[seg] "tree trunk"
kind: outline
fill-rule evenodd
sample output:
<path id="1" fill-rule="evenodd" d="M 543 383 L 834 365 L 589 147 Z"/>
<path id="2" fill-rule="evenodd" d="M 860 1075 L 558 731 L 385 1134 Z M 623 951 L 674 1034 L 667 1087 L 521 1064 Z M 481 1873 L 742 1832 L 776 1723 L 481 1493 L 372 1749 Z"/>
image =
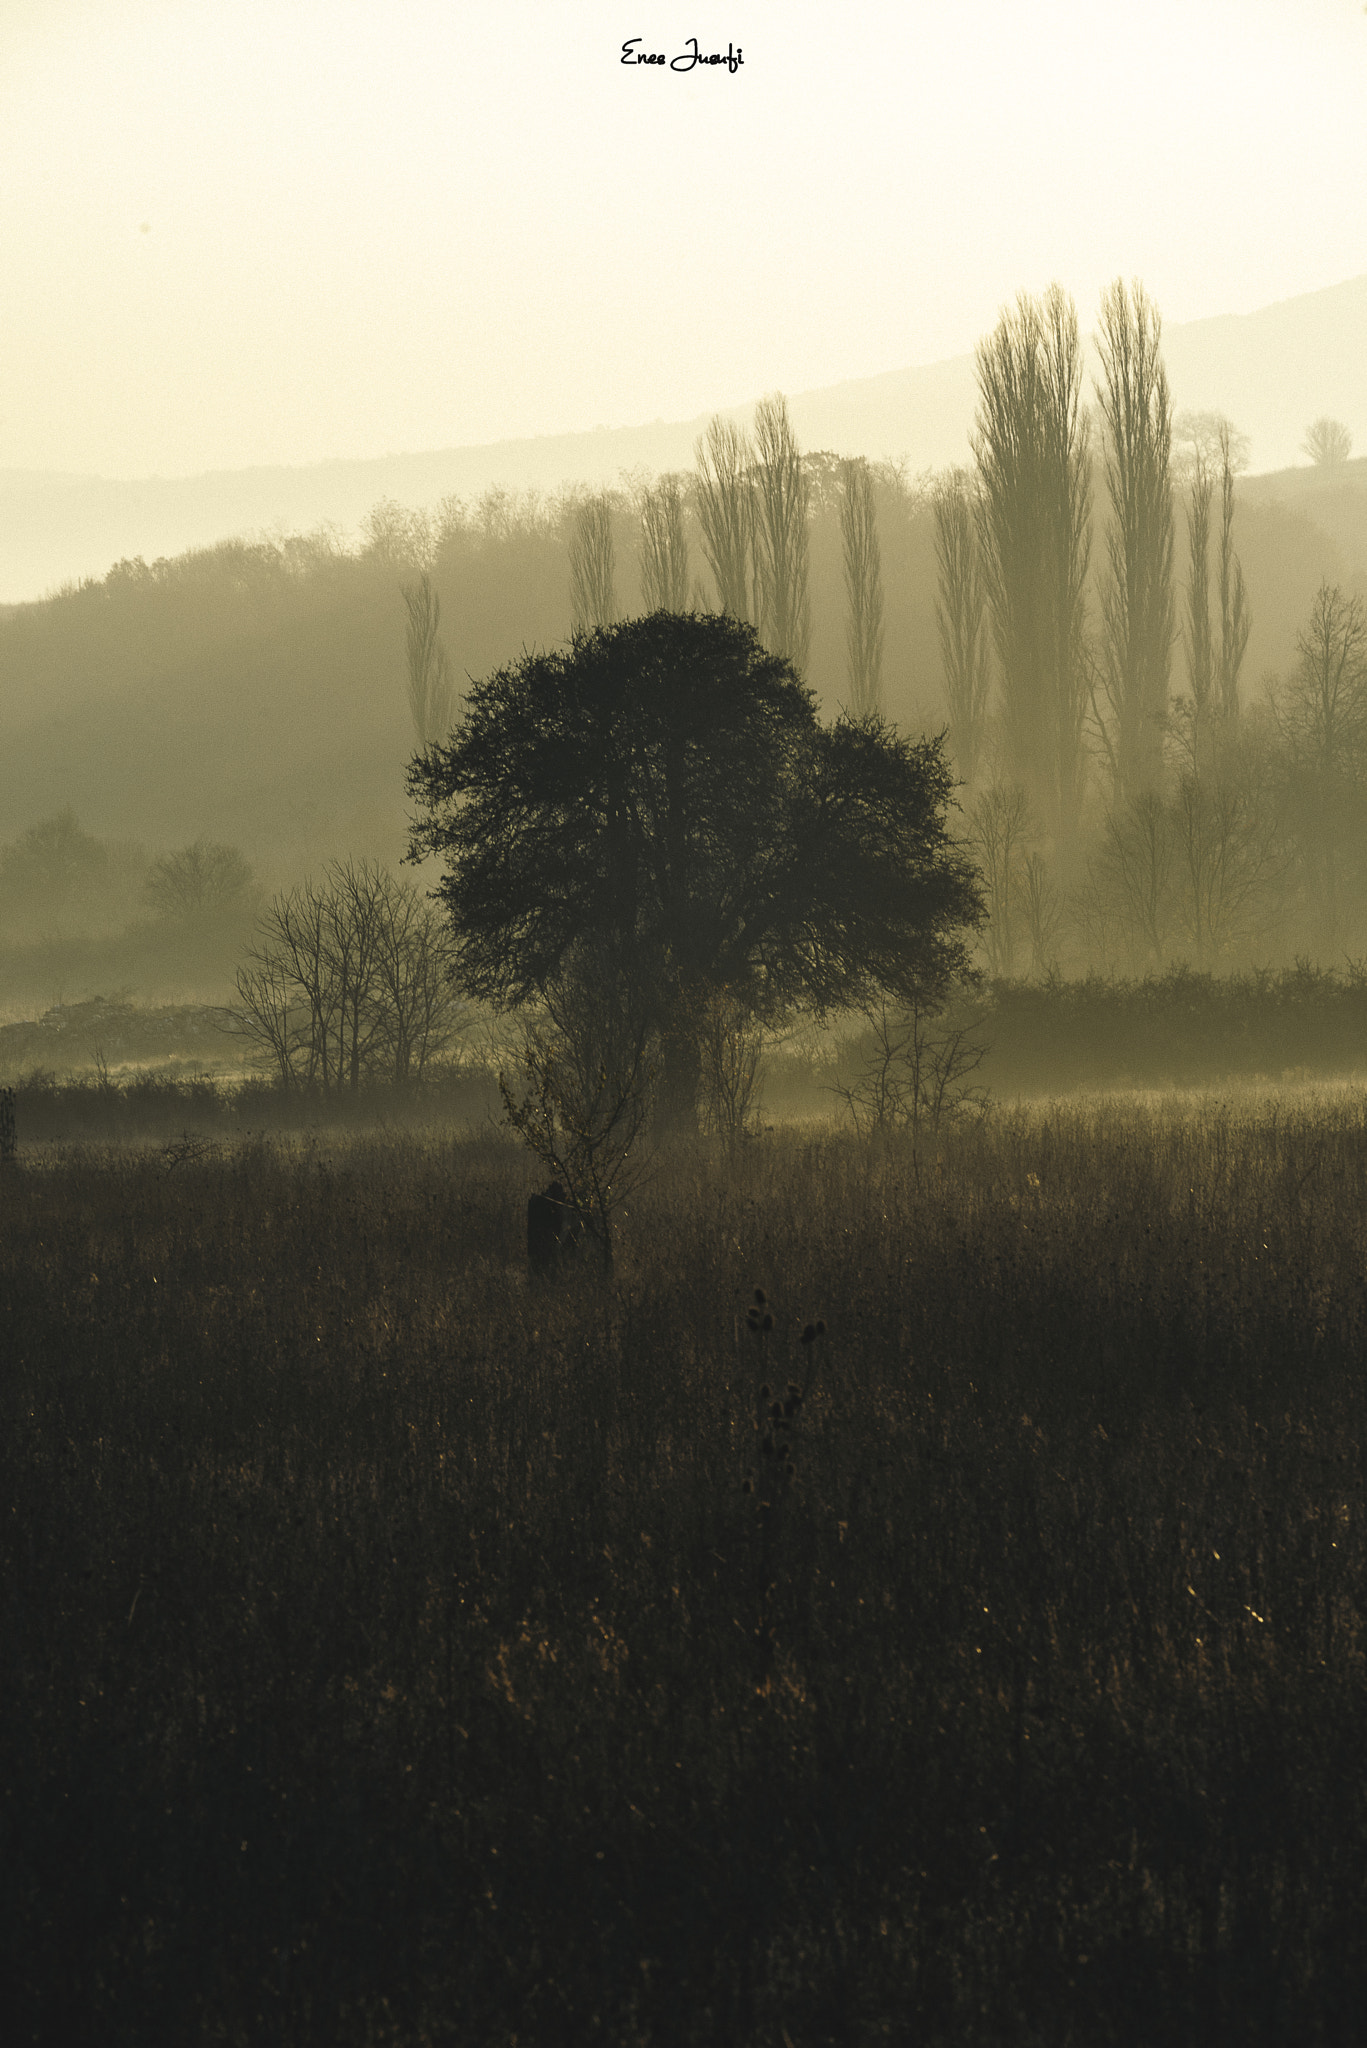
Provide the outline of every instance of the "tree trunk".
<path id="1" fill-rule="evenodd" d="M 671 1137 L 694 1137 L 698 1128 L 698 1101 L 701 1077 L 701 1050 L 697 1033 L 680 1023 L 664 1035 L 661 1046 L 662 1064 L 656 1111 L 657 1123 L 662 1134 Z"/>

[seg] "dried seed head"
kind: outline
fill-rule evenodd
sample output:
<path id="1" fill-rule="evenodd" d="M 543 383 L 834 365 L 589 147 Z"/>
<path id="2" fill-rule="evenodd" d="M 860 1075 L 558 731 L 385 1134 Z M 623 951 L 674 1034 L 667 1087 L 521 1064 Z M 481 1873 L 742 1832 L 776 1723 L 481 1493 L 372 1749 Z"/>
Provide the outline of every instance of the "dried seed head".
<path id="1" fill-rule="evenodd" d="M 760 1322 L 760 1311 L 752 1305 L 747 1311 L 746 1319 L 748 1327 L 753 1331 L 758 1330 Z"/>
<path id="2" fill-rule="evenodd" d="M 767 1306 L 767 1296 L 764 1290 L 757 1286 L 754 1291 L 754 1303 L 761 1308 Z"/>
<path id="3" fill-rule="evenodd" d="M 763 1383 L 760 1389 L 760 1399 L 766 1402 L 771 1399 L 771 1389 L 768 1383 Z"/>
<path id="4" fill-rule="evenodd" d="M 815 1334 L 818 1338 L 826 1336 L 827 1328 L 824 1319 L 818 1319 L 815 1325 Z"/>
<path id="5" fill-rule="evenodd" d="M 817 1334 L 815 1323 L 808 1322 L 803 1328 L 800 1341 L 805 1346 L 813 1342 Z"/>
<path id="6" fill-rule="evenodd" d="M 765 1313 L 760 1324 L 760 1329 L 762 1333 L 767 1333 L 773 1329 L 774 1325 L 774 1320 L 771 1313 Z"/>
<path id="7" fill-rule="evenodd" d="M 754 1483 L 752 1477 L 748 1476 L 743 1480 L 741 1489 L 743 1493 L 748 1495 L 753 1493 L 754 1489 Z"/>

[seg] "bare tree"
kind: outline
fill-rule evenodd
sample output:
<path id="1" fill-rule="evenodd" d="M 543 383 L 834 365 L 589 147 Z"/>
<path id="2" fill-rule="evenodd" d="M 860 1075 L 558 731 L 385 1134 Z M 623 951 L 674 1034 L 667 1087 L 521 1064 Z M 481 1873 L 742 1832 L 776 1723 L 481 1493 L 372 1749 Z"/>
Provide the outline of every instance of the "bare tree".
<path id="1" fill-rule="evenodd" d="M 882 662 L 884 635 L 881 557 L 872 479 L 867 459 L 857 458 L 839 464 L 839 511 L 847 618 L 847 668 L 851 709 L 857 717 L 879 712 L 882 707 Z"/>
<path id="2" fill-rule="evenodd" d="M 454 721 L 455 697 L 448 655 L 440 636 L 440 600 L 425 569 L 415 584 L 405 587 L 402 593 L 408 619 L 406 638 L 409 706 L 419 745 L 424 747 L 445 736 Z"/>
<path id="3" fill-rule="evenodd" d="M 990 1048 L 978 1035 L 984 1015 L 966 1000 L 967 990 L 952 990 L 926 997 L 914 992 L 908 1000 L 896 1003 L 881 999 L 862 1010 L 867 1029 L 858 1051 L 860 1066 L 853 1083 L 836 1085 L 862 1139 L 879 1138 L 903 1131 L 915 1140 L 927 1128 L 932 1134 L 967 1110 L 984 1106 L 986 1091 L 971 1081 Z"/>
<path id="4" fill-rule="evenodd" d="M 1085 582 L 1090 546 L 1089 426 L 1080 405 L 1082 361 L 1076 309 L 1057 284 L 1039 302 L 1024 294 L 977 350 L 978 410 L 973 444 L 980 477 L 979 528 L 985 581 L 1002 681 L 1003 726 L 1010 772 L 1024 785 L 1053 836 L 1069 836 L 1076 828 L 1083 788 L 1082 731 L 1091 689 L 1085 640 Z"/>
<path id="5" fill-rule="evenodd" d="M 325 931 L 326 911 L 324 892 L 308 881 L 271 899 L 258 922 L 257 937 L 236 977 L 239 1002 L 234 1016 L 238 1028 L 276 1068 L 281 1084 L 307 1088 L 317 1082 L 326 1096 L 336 1083 L 332 1063 L 333 1027 L 337 998 L 328 960 Z"/>
<path id="6" fill-rule="evenodd" d="M 144 896 L 151 907 L 162 916 L 186 920 L 218 915 L 230 907 L 242 904 L 252 891 L 253 871 L 243 855 L 234 847 L 200 838 L 191 844 L 160 856 L 153 864 L 144 882 Z"/>
<path id="7" fill-rule="evenodd" d="M 581 503 L 575 517 L 569 545 L 572 613 L 575 630 L 588 631 L 612 624 L 617 616 L 614 586 L 615 558 L 612 525 L 612 503 L 607 491 L 588 495 Z"/>
<path id="8" fill-rule="evenodd" d="M 245 1039 L 253 1050 L 258 1064 L 273 1072 L 284 1089 L 307 1084 L 312 1070 L 301 1071 L 301 1054 L 312 1045 L 301 1010 L 298 985 L 290 971 L 289 958 L 268 944 L 258 946 L 236 972 L 237 1004 L 223 1012 L 226 1027 Z"/>
<path id="9" fill-rule="evenodd" d="M 809 552 L 809 486 L 783 394 L 776 394 L 759 402 L 755 415 L 755 464 L 754 468 L 755 552 L 760 588 L 759 621 L 770 649 L 805 673 L 810 649 Z"/>
<path id="10" fill-rule="evenodd" d="M 1158 786 L 1162 771 L 1162 732 L 1168 706 L 1170 658 L 1175 626 L 1172 582 L 1173 526 L 1170 472 L 1172 428 L 1170 395 L 1161 353 L 1161 321 L 1156 307 L 1136 280 L 1129 292 L 1118 278 L 1103 294 L 1098 345 L 1104 378 L 1096 389 L 1104 426 L 1105 477 L 1110 504 L 1106 570 L 1101 601 L 1103 636 L 1102 676 L 1113 732 L 1112 748 L 1119 790 L 1127 799 Z"/>
<path id="11" fill-rule="evenodd" d="M 703 551 L 714 576 L 721 611 L 753 625 L 759 621 L 759 596 L 755 571 L 756 519 L 752 478 L 753 452 L 746 435 L 732 423 L 715 416 L 695 446 L 698 516 L 702 534 Z"/>
<path id="12" fill-rule="evenodd" d="M 1352 438 L 1350 431 L 1343 423 L 1327 416 L 1320 416 L 1309 428 L 1302 446 L 1303 451 L 1317 466 L 1334 467 L 1346 462 L 1351 454 Z"/>
<path id="13" fill-rule="evenodd" d="M 421 1081 L 432 1057 L 446 1050 L 469 1014 L 469 1007 L 459 996 L 454 978 L 454 945 L 449 925 L 436 906 L 413 886 L 388 879 L 376 935 L 372 992 L 377 1018 L 372 1050 L 383 1053 L 385 1070 L 398 1087 Z"/>
<path id="14" fill-rule="evenodd" d="M 433 524 L 428 512 L 406 508 L 391 496 L 377 502 L 361 523 L 362 555 L 390 569 L 420 569 L 430 566 L 433 549 Z"/>
<path id="15" fill-rule="evenodd" d="M 1299 661 L 1295 677 L 1274 704 L 1279 731 L 1294 756 L 1327 776 L 1358 774 L 1367 756 L 1367 612 L 1360 597 L 1347 597 L 1340 587 L 1321 582 L 1308 624 L 1297 638 Z"/>
<path id="16" fill-rule="evenodd" d="M 1299 664 L 1292 680 L 1274 695 L 1272 709 L 1284 750 L 1289 808 L 1317 913 L 1323 945 L 1332 951 L 1340 944 L 1345 855 L 1360 841 L 1360 790 L 1367 763 L 1367 616 L 1362 601 L 1322 582 L 1306 628 L 1298 637 Z"/>
<path id="17" fill-rule="evenodd" d="M 1101 848 L 1092 866 L 1091 891 L 1105 899 L 1104 921 L 1118 929 L 1124 954 L 1133 967 L 1161 966 L 1169 945 L 1173 919 L 1173 892 L 1177 845 L 1175 818 L 1167 800 L 1150 788 L 1113 806 L 1105 816 Z"/>
<path id="18" fill-rule="evenodd" d="M 950 748 L 959 774 L 967 785 L 975 784 L 984 759 L 990 676 L 984 592 L 971 481 L 966 471 L 958 467 L 939 480 L 933 494 L 938 578 L 936 612 L 948 703 Z"/>
<path id="19" fill-rule="evenodd" d="M 272 899 L 258 922 L 256 941 L 238 971 L 234 1025 L 286 1087 L 319 1087 L 325 1096 L 358 1091 L 362 1080 L 382 1075 L 400 1084 L 419 1077 L 431 1056 L 448 1045 L 465 1011 L 450 980 L 451 946 L 445 922 L 412 883 L 397 881 L 375 862 L 332 862 L 319 882 L 309 881 Z"/>
<path id="20" fill-rule="evenodd" d="M 1173 472 L 1175 481 L 1184 486 L 1190 482 L 1198 465 L 1212 475 L 1220 468 L 1225 450 L 1236 474 L 1247 468 L 1251 452 L 1249 437 L 1235 426 L 1223 412 L 1184 410 L 1176 415 L 1173 422 Z"/>
<path id="21" fill-rule="evenodd" d="M 380 1030 L 376 992 L 381 923 L 384 915 L 387 876 L 376 862 L 349 860 L 333 863 L 323 905 L 324 960 L 335 992 L 333 1070 L 338 1086 L 357 1094 L 363 1071 L 369 1073 Z"/>
<path id="22" fill-rule="evenodd" d="M 1008 977 L 1014 969 L 1022 874 L 1028 843 L 1034 832 L 1028 793 L 1020 785 L 997 782 L 983 792 L 970 811 L 970 844 L 977 860 L 988 917 L 983 934 L 991 974 Z"/>
<path id="23" fill-rule="evenodd" d="M 1037 851 L 1032 851 L 1021 865 L 1017 897 L 1020 915 L 1030 944 L 1030 972 L 1037 976 L 1044 976 L 1056 965 L 1058 945 L 1063 926 L 1063 904 L 1044 857 Z"/>
<path id="24" fill-rule="evenodd" d="M 545 991 L 545 1020 L 527 1030 L 519 1057 L 517 1081 L 499 1074 L 505 1120 L 565 1189 L 569 1207 L 581 1215 L 598 1245 L 605 1270 L 611 1270 L 614 1257 L 614 1219 L 621 1206 L 652 1170 L 649 1140 L 654 1102 L 654 1072 L 649 1025 L 631 986 L 607 948 L 586 943 Z"/>
<path id="25" fill-rule="evenodd" d="M 1175 845 L 1173 903 L 1178 925 L 1200 968 L 1210 968 L 1241 943 L 1260 937 L 1269 926 L 1275 905 L 1275 892 L 1287 866 L 1281 823 L 1258 748 L 1232 737 L 1226 739 L 1216 760 L 1200 769 L 1189 768 L 1180 773 L 1171 806 Z"/>
<path id="26" fill-rule="evenodd" d="M 644 492 L 641 502 L 641 577 L 645 610 L 686 611 L 689 604 L 689 556 L 682 486 L 678 475 L 665 475 Z"/>

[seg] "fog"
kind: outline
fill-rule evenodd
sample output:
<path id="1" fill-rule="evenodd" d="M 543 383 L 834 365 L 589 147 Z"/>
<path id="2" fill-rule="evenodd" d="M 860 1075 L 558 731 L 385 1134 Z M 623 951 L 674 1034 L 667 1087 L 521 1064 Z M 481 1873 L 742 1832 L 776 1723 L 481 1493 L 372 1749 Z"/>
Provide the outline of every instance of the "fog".
<path id="1" fill-rule="evenodd" d="M 1037 804 L 1014 852 L 1055 906 L 1043 923 L 1001 899 L 981 964 L 999 974 L 1157 971 L 1180 959 L 1224 971 L 1359 950 L 1357 766 L 1347 764 L 1333 804 L 1334 898 L 1286 721 L 1318 592 L 1352 606 L 1367 581 L 1367 279 L 1360 274 L 1367 21 L 1350 5 L 1156 7 L 1142 33 L 1097 6 L 878 9 L 849 29 L 815 6 L 746 5 L 697 23 L 700 50 L 743 51 L 743 63 L 690 69 L 623 65 L 622 48 L 687 47 L 673 23 L 523 5 L 485 16 L 431 7 L 50 4 L 10 9 L 0 33 L 0 242 L 14 287 L 0 350 L 0 595 L 0 944 L 7 1014 L 126 987 L 144 1001 L 223 996 L 262 902 L 333 859 L 399 860 L 406 838 L 403 771 L 416 741 L 407 696 L 404 592 L 429 575 L 456 690 L 527 648 L 563 642 L 575 621 L 572 556 L 587 493 L 606 493 L 617 615 L 643 608 L 643 499 L 661 474 L 682 477 L 694 602 L 717 602 L 698 519 L 694 448 L 714 416 L 747 430 L 761 393 L 785 390 L 809 485 L 810 683 L 827 718 L 851 703 L 839 460 L 869 460 L 885 608 L 878 707 L 912 734 L 955 725 L 939 623 L 935 499 L 953 468 L 973 465 L 977 350 L 1005 307 L 1057 279 L 1078 309 L 1095 428 L 1097 310 L 1109 279 L 1140 276 L 1160 313 L 1174 413 L 1227 417 L 1239 439 L 1233 537 L 1251 624 L 1236 683 L 1253 782 L 1280 823 L 1246 912 L 1211 936 L 1173 905 L 1147 939 L 1096 905 L 1095 886 L 1117 816 L 1100 724 L 1087 728 L 1083 804 L 1066 846 Z M 979 763 L 956 736 L 961 831 L 983 837 L 984 801 L 1030 780 L 1001 737 L 998 691 Z M 172 914 L 156 875 L 188 857 L 226 861 L 239 886 Z M 1108 507 L 1099 430 L 1093 437 L 1087 615 L 1099 651 Z M 1341 422 L 1350 458 L 1316 465 L 1302 449 L 1312 420 Z M 1174 589 L 1183 590 L 1188 492 L 1177 476 Z M 1172 646 L 1171 698 L 1190 684 L 1182 636 Z"/>
<path id="2" fill-rule="evenodd" d="M 150 998 L 222 994 L 262 889 L 285 886 L 329 859 L 371 855 L 395 863 L 405 847 L 404 767 L 418 740 L 409 701 L 404 594 L 429 572 L 456 694 L 525 647 L 561 644 L 574 624 L 571 554 L 585 496 L 491 492 L 429 512 L 382 501 L 350 546 L 329 534 L 229 543 L 153 563 L 123 561 L 99 580 L 9 612 L 0 631 L 0 812 L 6 821 L 0 927 L 11 1008 L 131 986 Z M 1329 961 L 1367 948 L 1355 878 L 1367 841 L 1356 767 L 1346 766 L 1334 819 L 1347 861 L 1332 932 L 1308 915 L 1309 827 L 1273 706 L 1295 682 L 1318 590 L 1367 592 L 1367 460 L 1238 480 L 1234 534 L 1252 621 L 1240 679 L 1244 730 L 1277 792 L 1286 832 L 1249 917 L 1202 966 L 1290 960 L 1314 946 Z M 952 722 L 936 607 L 935 476 L 916 478 L 890 464 L 872 470 L 885 611 L 880 707 L 907 731 L 937 731 Z M 831 458 L 811 457 L 809 678 L 828 717 L 851 702 L 838 483 Z M 1179 916 L 1156 948 L 1089 930 L 1076 903 L 1046 947 L 1023 930 L 984 959 L 997 972 L 1159 968 L 1199 950 L 1184 940 Z M 1091 750 L 1081 843 L 1065 859 L 1038 819 L 1018 848 L 1050 859 L 1059 903 L 1082 889 L 1116 806 L 1096 747 Z M 615 606 L 624 615 L 644 608 L 642 498 L 647 480 L 608 493 Z M 154 864 L 206 844 L 236 851 L 241 885 L 204 904 L 170 904 Z M 989 789 L 1014 782 L 1010 759 L 1000 752 L 959 793 L 964 832 Z M 1098 469 L 1089 600 L 1095 623 L 1106 516 Z M 696 588 L 711 593 L 693 504 L 685 526 Z M 1173 697 L 1186 686 L 1181 641 L 1170 661 Z M 1178 582 L 1182 575 L 1182 493 L 1178 491 Z"/>
<path id="3" fill-rule="evenodd" d="M 0 0 L 0 1379 L 4 2000 L 16 2042 L 665 2043 L 1347 2041 L 1367 1999 L 1362 1893 L 1367 1275 L 1367 9 L 1362 0 L 709 0 L 699 11 L 583 0 Z"/>
<path id="4" fill-rule="evenodd" d="M 0 563 L 0 601 L 33 599 L 69 580 L 102 576 L 120 558 L 170 556 L 238 534 L 301 532 L 327 523 L 354 545 L 372 507 L 383 498 L 425 508 L 450 495 L 476 500 L 490 487 L 551 493 L 573 484 L 616 485 L 624 475 L 687 469 L 708 415 L 557 434 L 287 467 L 279 464 L 182 476 L 101 477 L 49 470 L 0 469 L 0 516 L 10 539 Z M 1323 412 L 1345 421 L 1360 445 L 1367 445 L 1367 276 L 1249 312 L 1164 326 L 1165 355 L 1178 409 L 1226 411 L 1248 438 L 1250 470 L 1264 474 L 1306 462 L 1301 446 L 1307 421 Z M 900 461 L 911 474 L 969 460 L 976 392 L 972 351 L 935 363 L 919 364 L 788 394 L 795 426 L 804 447 Z M 748 419 L 762 382 L 743 404 L 717 408 L 734 420 Z M 1096 372 L 1095 349 L 1089 344 L 1089 372 Z"/>
<path id="5" fill-rule="evenodd" d="M 1354 0 L 1154 0 L 1142 21 L 1092 0 L 875 6 L 850 25 L 814 0 L 741 0 L 684 24 L 655 9 L 634 20 L 600 0 L 570 10 L 522 0 L 493 11 L 428 0 L 199 0 L 10 0 L 0 27 L 0 255 L 10 287 L 0 353 L 0 467 L 129 478 L 360 458 L 668 420 L 965 356 L 1014 292 L 1061 279 L 1087 314 L 1110 276 L 1142 275 L 1173 326 L 1261 308 L 1359 275 L 1366 175 L 1359 143 L 1367 63 L 1367 24 Z M 738 72 L 623 66 L 622 42 L 639 33 L 676 56 L 696 32 L 703 48 L 742 49 Z"/>

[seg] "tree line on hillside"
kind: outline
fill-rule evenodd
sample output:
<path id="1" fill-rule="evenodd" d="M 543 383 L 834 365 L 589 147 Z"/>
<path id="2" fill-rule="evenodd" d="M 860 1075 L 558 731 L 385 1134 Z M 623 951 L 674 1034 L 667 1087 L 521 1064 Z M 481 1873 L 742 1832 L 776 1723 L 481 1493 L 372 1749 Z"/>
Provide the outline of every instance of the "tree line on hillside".
<path id="1" fill-rule="evenodd" d="M 1087 409 L 1076 308 L 1057 286 L 1038 301 L 1024 294 L 978 348 L 974 468 L 943 480 L 935 499 L 939 608 L 953 751 L 968 785 L 969 816 L 989 901 L 988 963 L 1007 974 L 1025 957 L 1036 974 L 1068 956 L 1141 971 L 1181 957 L 1207 968 L 1284 945 L 1290 932 L 1327 958 L 1367 935 L 1355 903 L 1367 856 L 1367 657 L 1362 599 L 1323 582 L 1298 635 L 1295 671 L 1250 694 L 1242 675 L 1251 629 L 1249 596 L 1236 542 L 1236 478 L 1247 452 L 1231 422 L 1219 415 L 1173 418 L 1157 309 L 1142 287 L 1115 281 L 1103 296 L 1097 337 L 1100 373 Z M 1325 460 L 1347 450 L 1322 420 L 1310 435 Z M 1093 566 L 1094 496 L 1100 496 L 1101 559 Z"/>
<path id="2" fill-rule="evenodd" d="M 289 772 L 302 803 L 318 745 L 350 750 L 357 790 L 375 781 L 374 809 L 401 823 L 379 733 L 398 757 L 404 691 L 413 733 L 424 745 L 456 724 L 474 679 L 493 672 L 517 646 L 552 647 L 577 631 L 661 609 L 716 611 L 742 620 L 813 685 L 825 713 L 884 711 L 908 731 L 945 729 L 968 834 L 989 902 L 981 961 L 1001 975 L 1089 965 L 1137 973 L 1180 956 L 1212 968 L 1311 950 L 1325 957 L 1363 945 L 1367 831 L 1363 791 L 1361 601 L 1342 575 L 1308 582 L 1304 522 L 1275 528 L 1281 554 L 1302 550 L 1299 611 L 1278 629 L 1291 651 L 1274 690 L 1248 667 L 1270 583 L 1268 532 L 1243 507 L 1241 437 L 1219 416 L 1173 417 L 1161 355 L 1161 321 L 1142 289 L 1114 283 L 1100 309 L 1100 377 L 1086 390 L 1076 311 L 1062 291 L 1017 301 L 980 347 L 972 466 L 912 480 L 896 465 L 800 449 L 782 397 L 762 401 L 749 428 L 717 417 L 698 440 L 692 472 L 543 496 L 498 490 L 417 512 L 387 501 L 373 509 L 354 548 L 333 530 L 196 551 L 172 561 L 118 563 L 106 578 L 6 619 L 0 661 L 36 708 L 74 671 L 139 681 L 143 702 L 230 711 L 233 675 L 249 679 L 271 723 L 273 771 Z M 1327 466 L 1347 456 L 1346 429 L 1316 420 L 1306 450 Z M 110 854 L 106 876 L 127 869 L 121 903 L 137 897 L 136 858 Z M 83 885 L 91 907 L 118 898 L 90 869 Z M 255 823 L 264 837 L 285 807 L 275 797 Z M 1259 577 L 1244 572 L 1250 531 L 1261 551 Z"/>
<path id="3" fill-rule="evenodd" d="M 85 830 L 69 806 L 40 821 L 0 847 L 0 934 L 10 941 L 64 931 L 82 934 L 132 922 L 169 932 L 239 923 L 255 914 L 262 900 L 252 867 L 238 848 L 204 837 L 154 855 L 142 842 L 105 840 Z"/>
<path id="4" fill-rule="evenodd" d="M 1367 937 L 1357 906 L 1367 850 L 1367 781 L 1360 729 L 1367 692 L 1361 598 L 1325 580 L 1298 629 L 1293 672 L 1252 692 L 1244 672 L 1253 616 L 1236 534 L 1236 481 L 1248 458 L 1245 438 L 1220 414 L 1173 416 L 1156 307 L 1141 286 L 1115 281 L 1103 296 L 1098 331 L 1100 374 L 1087 401 L 1077 309 L 1059 287 L 1007 310 L 978 350 L 974 462 L 917 487 L 935 542 L 934 606 L 950 746 L 989 898 L 985 961 L 998 974 L 1082 962 L 1139 971 L 1182 957 L 1206 967 L 1284 950 L 1290 934 L 1328 956 Z M 906 487 L 896 471 L 799 449 L 784 400 L 773 396 L 757 406 L 752 434 L 717 416 L 697 442 L 695 472 L 584 495 L 568 515 L 566 545 L 575 632 L 608 626 L 624 614 L 618 592 L 624 568 L 633 568 L 641 610 L 716 610 L 751 624 L 771 651 L 809 673 L 812 647 L 811 563 L 823 512 L 842 567 L 843 705 L 861 715 L 882 708 L 885 629 L 881 538 L 889 496 Z M 441 635 L 437 563 L 469 536 L 451 511 L 431 545 L 434 568 L 406 587 L 410 708 L 419 743 L 430 744 L 455 722 L 459 698 Z M 1319 419 L 1305 445 L 1327 466 L 1347 456 L 1347 429 Z"/>
<path id="5" fill-rule="evenodd" d="M 372 514 L 365 545 L 382 548 L 403 575 L 408 700 L 415 735 L 423 745 L 447 731 L 477 664 L 470 659 L 472 628 L 496 591 L 521 578 L 528 626 L 539 625 L 547 575 L 558 574 L 566 601 L 552 630 L 518 632 L 521 644 L 540 645 L 656 610 L 721 612 L 753 625 L 769 647 L 813 681 L 826 705 L 860 711 L 885 708 L 885 652 L 896 657 L 898 709 L 907 710 L 908 686 L 929 706 L 935 693 L 934 648 L 925 631 L 933 616 L 933 544 L 927 487 L 898 465 L 799 449 L 785 400 L 777 394 L 757 406 L 753 435 L 718 416 L 699 440 L 696 473 L 632 477 L 616 488 L 568 490 L 555 499 L 490 491 L 474 507 L 449 499 L 427 514 L 386 503 Z M 453 654 L 442 628 L 443 607 L 457 637 Z"/>

